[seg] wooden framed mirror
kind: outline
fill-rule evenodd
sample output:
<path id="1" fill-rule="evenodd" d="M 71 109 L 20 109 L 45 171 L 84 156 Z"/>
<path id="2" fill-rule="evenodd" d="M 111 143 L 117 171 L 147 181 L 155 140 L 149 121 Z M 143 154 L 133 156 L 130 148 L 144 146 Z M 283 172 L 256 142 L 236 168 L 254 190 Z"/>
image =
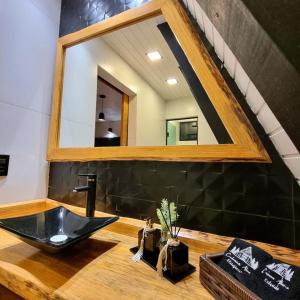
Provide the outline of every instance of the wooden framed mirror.
<path id="1" fill-rule="evenodd" d="M 56 67 L 48 150 L 48 161 L 127 160 L 211 161 L 245 161 L 270 162 L 270 159 L 259 138 L 206 50 L 180 2 L 173 0 L 153 0 L 139 7 L 122 13 L 79 31 L 60 38 L 57 45 Z"/>

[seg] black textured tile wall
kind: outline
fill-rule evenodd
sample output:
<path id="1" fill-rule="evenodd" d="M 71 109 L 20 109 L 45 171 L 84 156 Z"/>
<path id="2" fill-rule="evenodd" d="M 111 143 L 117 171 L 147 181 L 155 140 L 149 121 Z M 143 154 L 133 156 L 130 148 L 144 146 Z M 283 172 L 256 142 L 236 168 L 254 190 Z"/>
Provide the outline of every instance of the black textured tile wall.
<path id="1" fill-rule="evenodd" d="M 225 70 L 221 68 L 221 64 L 210 45 L 205 43 L 211 55 L 261 139 L 273 160 L 273 164 L 237 163 L 206 163 L 130 161 L 113 161 L 105 162 L 97 161 L 82 163 L 77 162 L 51 163 L 50 167 L 49 190 L 48 197 L 67 203 L 85 207 L 85 195 L 81 193 L 76 194 L 72 192 L 73 187 L 84 182 L 78 181 L 77 174 L 89 172 L 98 174 L 96 209 L 119 215 L 143 219 L 147 216 L 155 216 L 155 210 L 163 197 L 176 201 L 178 195 L 179 207 L 183 209 L 185 205 L 192 204 L 185 227 L 214 233 L 262 241 L 292 247 L 300 248 L 300 188 L 284 164 L 245 101 L 234 82 Z M 140 4 L 146 1 L 106 0 L 63 0 L 60 33 L 63 35 L 77 30 L 110 16 Z M 205 37 L 199 32 L 201 37 L 205 42 Z"/>
<path id="2" fill-rule="evenodd" d="M 296 221 L 295 224 L 294 229 L 295 227 L 295 248 L 300 249 L 300 222 L 298 221 Z"/>
<path id="3" fill-rule="evenodd" d="M 174 201 L 178 198 L 180 207 L 192 204 L 185 227 L 220 234 L 263 241 L 293 247 L 300 247 L 300 188 L 287 169 L 283 172 L 276 175 L 267 168 L 257 165 L 237 163 L 193 163 L 139 162 L 133 161 L 129 162 L 114 161 L 110 162 L 97 162 L 81 163 L 77 162 L 51 163 L 50 169 L 49 192 L 49 197 L 63 202 L 81 206 L 85 206 L 85 195 L 73 193 L 73 187 L 84 182 L 78 181 L 77 175 L 82 172 L 98 173 L 96 209 L 111 213 L 143 219 L 147 216 L 155 216 L 155 210 L 159 205 L 160 200 L 165 197 Z"/>
<path id="4" fill-rule="evenodd" d="M 79 30 L 98 22 L 129 9 L 133 8 L 146 2 L 149 0 L 63 0 L 62 3 L 61 9 L 60 32 L 60 36 L 62 36 Z"/>

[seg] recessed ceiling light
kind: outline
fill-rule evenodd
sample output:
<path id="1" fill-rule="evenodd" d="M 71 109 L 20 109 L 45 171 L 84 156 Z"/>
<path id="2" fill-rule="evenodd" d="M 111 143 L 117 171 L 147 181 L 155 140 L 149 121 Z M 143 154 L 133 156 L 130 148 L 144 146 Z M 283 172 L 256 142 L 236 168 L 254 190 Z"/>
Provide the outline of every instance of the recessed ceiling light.
<path id="1" fill-rule="evenodd" d="M 162 59 L 162 57 L 158 51 L 152 51 L 154 52 L 150 52 L 146 54 L 151 61 L 156 61 Z"/>
<path id="2" fill-rule="evenodd" d="M 170 85 L 176 85 L 178 82 L 176 78 L 169 78 L 168 80 L 167 78 L 167 83 Z"/>

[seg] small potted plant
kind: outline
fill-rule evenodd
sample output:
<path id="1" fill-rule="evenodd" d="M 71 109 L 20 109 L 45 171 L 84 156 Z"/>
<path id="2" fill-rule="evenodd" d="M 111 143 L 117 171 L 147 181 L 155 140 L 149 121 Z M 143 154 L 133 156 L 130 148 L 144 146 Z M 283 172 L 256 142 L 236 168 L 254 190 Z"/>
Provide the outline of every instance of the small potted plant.
<path id="1" fill-rule="evenodd" d="M 156 268 L 158 272 L 161 276 L 166 272 L 170 277 L 175 276 L 179 274 L 188 272 L 190 268 L 188 261 L 188 247 L 178 239 L 178 236 L 185 218 L 187 214 L 187 210 L 185 209 L 184 217 L 179 227 L 177 226 L 179 215 L 177 211 L 177 206 L 175 206 L 174 202 L 169 203 L 167 199 L 162 200 L 161 208 L 157 209 L 157 214 L 161 224 L 164 235 L 164 239 L 168 236 L 166 243 L 162 248 L 159 255 Z"/>

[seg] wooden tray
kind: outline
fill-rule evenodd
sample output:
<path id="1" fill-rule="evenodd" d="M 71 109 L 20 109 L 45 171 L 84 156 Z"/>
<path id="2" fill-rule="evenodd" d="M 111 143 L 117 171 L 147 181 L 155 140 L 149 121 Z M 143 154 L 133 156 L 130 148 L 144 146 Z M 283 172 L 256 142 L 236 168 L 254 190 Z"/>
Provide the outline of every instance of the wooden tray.
<path id="1" fill-rule="evenodd" d="M 200 257 L 200 272 L 199 277 L 202 284 L 216 299 L 237 300 L 260 300 L 262 299 L 247 288 L 217 265 L 224 253 L 216 253 L 214 254 L 206 254 Z"/>

